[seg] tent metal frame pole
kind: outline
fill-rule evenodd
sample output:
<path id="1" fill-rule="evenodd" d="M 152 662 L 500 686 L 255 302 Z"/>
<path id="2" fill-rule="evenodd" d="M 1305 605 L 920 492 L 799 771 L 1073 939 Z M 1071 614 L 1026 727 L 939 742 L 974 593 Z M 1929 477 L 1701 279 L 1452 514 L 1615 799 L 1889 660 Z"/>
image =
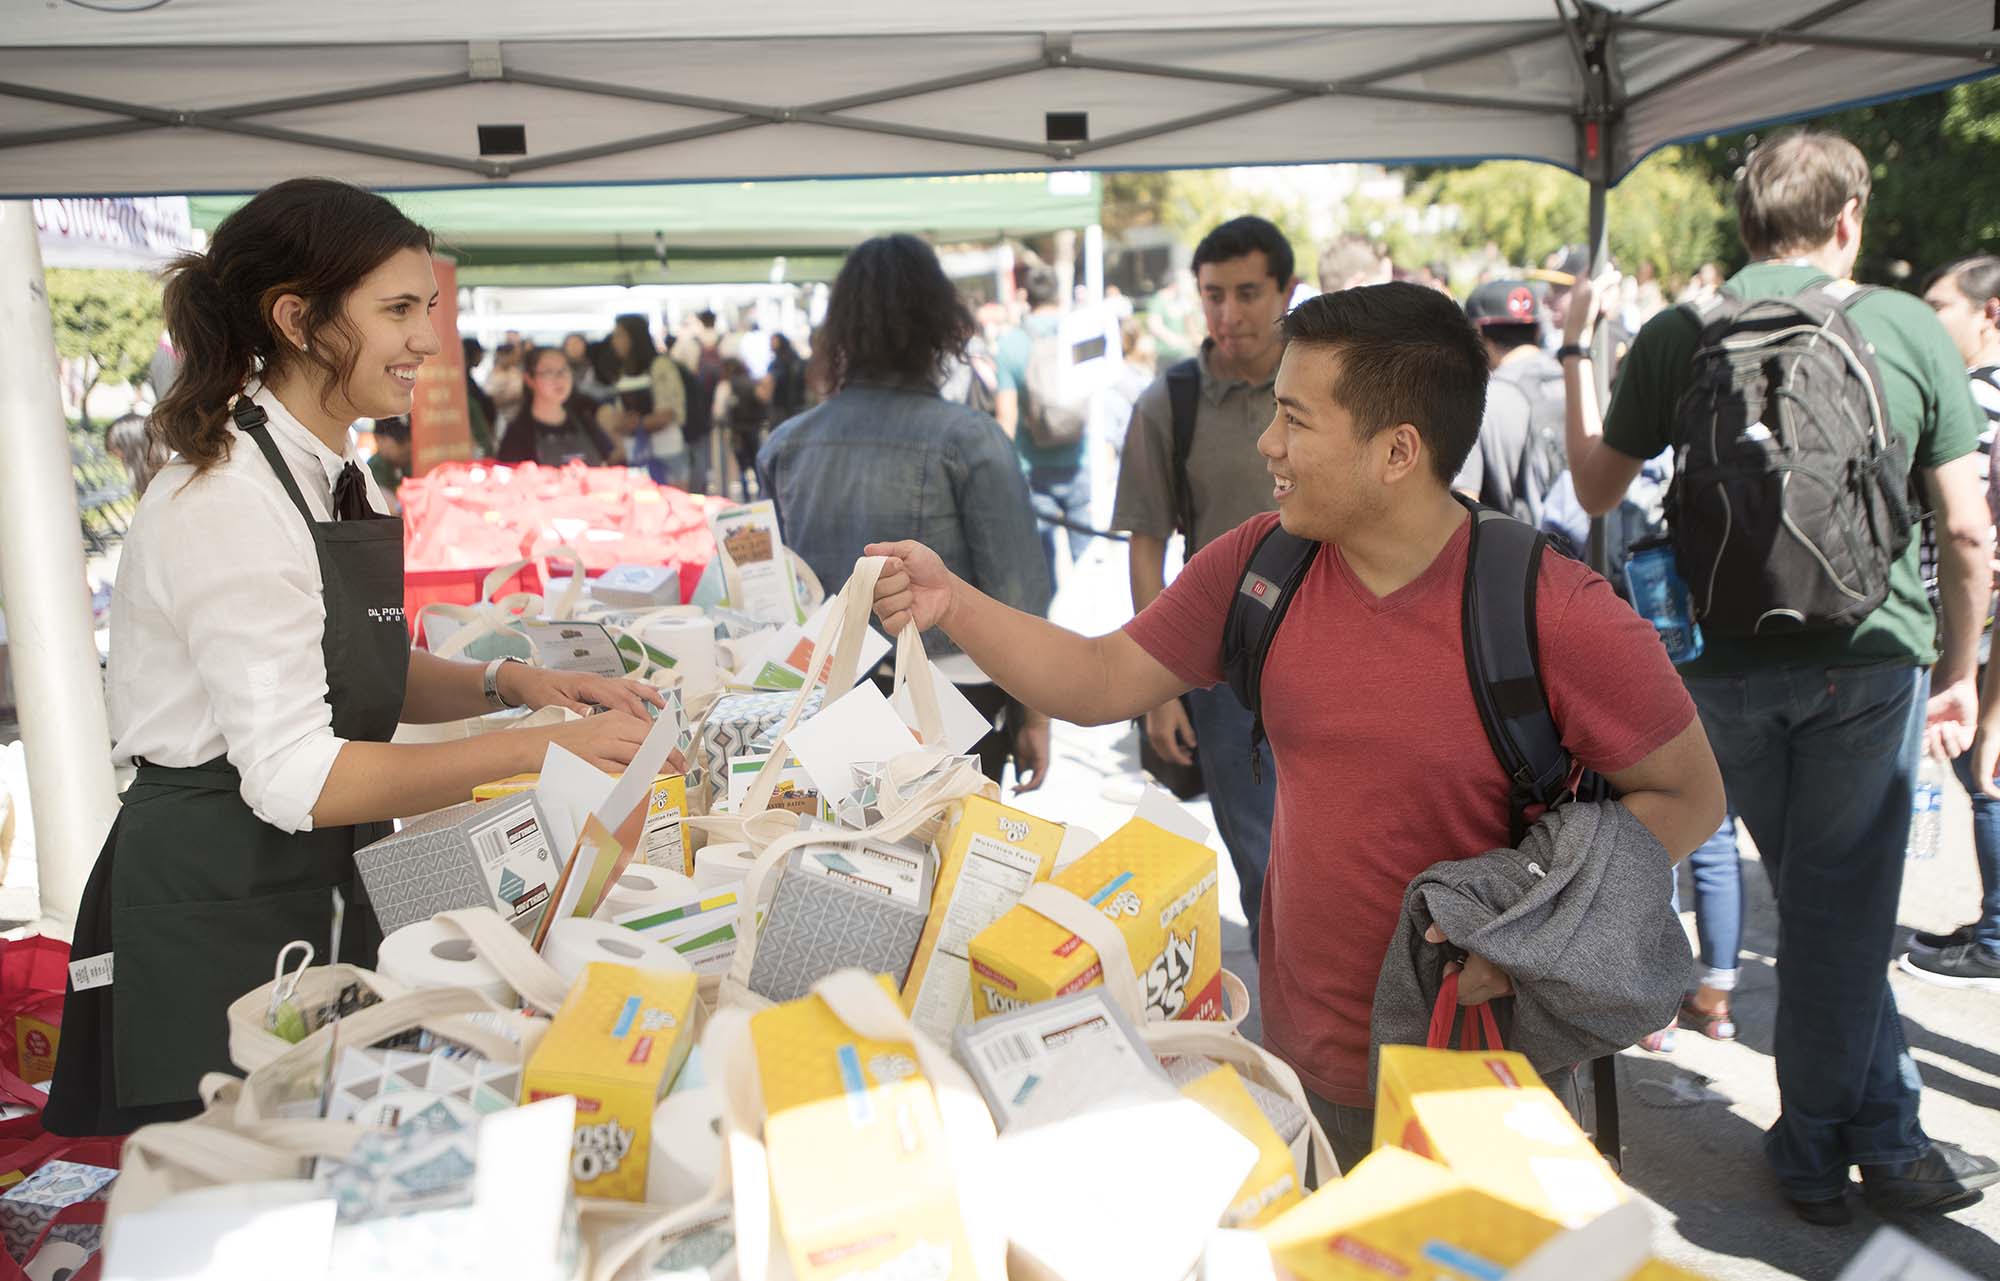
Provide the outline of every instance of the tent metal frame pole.
<path id="1" fill-rule="evenodd" d="M 68 433 L 57 377 L 53 322 L 31 206 L 23 200 L 0 202 L 0 331 L 11 336 L 0 348 L 0 437 L 6 440 L 7 465 L 0 468 L 0 587 L 8 606 L 10 661 L 14 669 L 34 822 L 42 929 L 69 938 L 88 873 L 118 808 L 102 676 L 93 631 Z"/>
<path id="2" fill-rule="evenodd" d="M 1764 41 L 1776 39 L 1776 32 L 1718 54 L 1632 95 L 1630 101 L 1636 103 L 1661 95 L 1690 81 L 1699 78 L 1768 46 Z M 1865 0 L 1835 0 L 1777 30 L 1788 33 L 1802 33 L 1867 1 Z"/>
<path id="3" fill-rule="evenodd" d="M 1746 29 L 1638 18 L 1614 18 L 1618 31 L 1726 40 L 1758 48 L 1785 45 L 1898 53 L 1921 57 L 1961 58 L 1988 63 L 2000 60 L 2000 43 L 1989 42 L 1969 44 L 1826 33 L 1788 27 Z"/>
<path id="4" fill-rule="evenodd" d="M 1583 99 L 1577 117 L 1578 166 L 1588 183 L 1588 272 L 1594 278 L 1609 261 L 1608 192 L 1615 174 L 1624 104 L 1617 79 L 1613 43 L 1616 35 L 1605 11 L 1577 0 L 1555 0 L 1557 10 L 1564 16 L 1567 36 L 1581 73 Z M 1600 412 L 1608 406 L 1610 362 L 1608 327 L 1595 325 L 1591 368 Z M 1588 564 L 1601 575 L 1608 572 L 1608 551 L 1604 518 L 1592 517 L 1586 555 Z"/>
<path id="5" fill-rule="evenodd" d="M 1431 105 L 1474 107 L 1489 110 L 1569 116 L 1575 108 L 1568 103 L 1509 100 L 1482 96 L 1380 87 L 1373 77 L 1321 82 L 1213 71 L 1116 59 L 1078 57 L 1068 64 L 1076 68 L 1291 92 L 1304 96 L 1344 96 Z"/>
<path id="6" fill-rule="evenodd" d="M 201 129 L 299 145 L 493 176 L 494 163 L 442 154 L 339 139 L 233 118 L 232 114 L 266 110 L 256 103 L 210 111 L 184 111 L 144 107 L 110 100 L 9 83 L 0 83 L 0 95 L 130 117 L 144 127 Z M 49 142 L 48 130 L 39 135 L 29 135 L 25 141 L 20 136 L 0 135 L 0 152 L 38 139 Z M 357 90 L 353 100 L 339 95 L 320 95 L 320 106 L 385 95 Z"/>

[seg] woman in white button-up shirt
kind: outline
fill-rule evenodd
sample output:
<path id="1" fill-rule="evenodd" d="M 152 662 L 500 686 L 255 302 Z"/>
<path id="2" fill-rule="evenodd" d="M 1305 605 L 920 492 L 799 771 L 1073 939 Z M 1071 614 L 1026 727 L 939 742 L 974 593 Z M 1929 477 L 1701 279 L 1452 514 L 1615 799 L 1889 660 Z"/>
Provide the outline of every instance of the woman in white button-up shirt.
<path id="1" fill-rule="evenodd" d="M 115 758 L 139 769 L 84 894 L 72 951 L 78 959 L 111 954 L 110 983 L 70 992 L 46 1125 L 60 1134 L 112 1134 L 194 1113 L 201 1074 L 228 1068 L 224 1007 L 268 978 L 280 948 L 295 937 L 368 966 L 381 935 L 353 872 L 353 851 L 387 831 L 386 821 L 463 802 L 478 783 L 538 768 L 551 741 L 612 770 L 627 764 L 647 731 L 646 704 L 659 696 L 641 685 L 525 667 L 452 662 L 410 649 L 402 609 L 401 530 L 349 442 L 353 420 L 408 414 L 419 367 L 441 348 L 429 314 L 437 298 L 429 234 L 383 198 L 341 183 L 295 179 L 264 192 L 218 226 L 207 253 L 184 256 L 168 272 L 164 309 L 183 361 L 177 382 L 154 412 L 153 429 L 174 455 L 144 495 L 127 538 L 114 599 L 109 691 Z M 443 722 L 477 715 L 497 704 L 613 709 L 555 729 L 511 731 L 436 746 L 390 744 L 397 722 Z"/>

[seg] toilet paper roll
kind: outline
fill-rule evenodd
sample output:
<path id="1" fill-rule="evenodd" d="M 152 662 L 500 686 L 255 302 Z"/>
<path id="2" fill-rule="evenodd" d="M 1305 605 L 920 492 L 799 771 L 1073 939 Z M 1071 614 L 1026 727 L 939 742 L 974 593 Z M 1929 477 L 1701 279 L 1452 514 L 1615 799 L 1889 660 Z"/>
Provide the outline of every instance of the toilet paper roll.
<path id="1" fill-rule="evenodd" d="M 377 968 L 380 973 L 414 991 L 460 986 L 482 992 L 503 1006 L 513 1006 L 517 1000 L 515 992 L 493 967 L 480 957 L 476 947 L 455 930 L 437 921 L 420 921 L 404 927 L 388 935 L 379 946 Z"/>
<path id="2" fill-rule="evenodd" d="M 672 948 L 650 941 L 624 927 L 592 918 L 571 917 L 555 922 L 542 949 L 543 959 L 572 987 L 589 963 L 606 962 L 642 969 L 687 973 L 690 967 Z"/>
<path id="3" fill-rule="evenodd" d="M 699 891 L 693 879 L 672 870 L 634 862 L 614 881 L 594 915 L 600 919 L 609 920 L 624 913 L 662 903 L 681 900 Z"/>
<path id="4" fill-rule="evenodd" d="M 748 845 L 740 843 L 721 843 L 704 846 L 697 854 L 692 881 L 697 890 L 704 892 L 737 886 L 744 880 L 755 861 L 755 855 Z"/>
<path id="5" fill-rule="evenodd" d="M 681 607 L 648 619 L 640 625 L 639 634 L 642 642 L 671 656 L 675 661 L 675 673 L 682 675 L 688 685 L 697 690 L 713 687 L 718 681 L 718 649 L 714 623 L 701 610 L 690 607 Z"/>
<path id="6" fill-rule="evenodd" d="M 73 1242 L 47 1239 L 25 1266 L 25 1274 L 30 1281 L 63 1281 L 84 1267 L 91 1257 L 91 1252 Z"/>
<path id="7" fill-rule="evenodd" d="M 718 1086 L 704 1084 L 695 1088 L 677 1089 L 658 1105 L 653 1116 L 647 1172 L 646 1200 L 649 1204 L 666 1209 L 679 1208 L 699 1200 L 711 1189 L 720 1165 L 723 1143 L 721 1134 L 722 1096 Z"/>

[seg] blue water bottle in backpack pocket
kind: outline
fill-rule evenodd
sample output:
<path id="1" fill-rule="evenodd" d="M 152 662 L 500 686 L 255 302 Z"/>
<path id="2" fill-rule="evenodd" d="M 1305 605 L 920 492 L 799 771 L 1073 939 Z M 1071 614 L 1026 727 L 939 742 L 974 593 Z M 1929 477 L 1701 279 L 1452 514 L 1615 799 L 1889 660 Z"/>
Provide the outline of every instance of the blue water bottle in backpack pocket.
<path id="1" fill-rule="evenodd" d="M 1667 536 L 1660 535 L 1633 543 L 1625 567 L 1628 596 L 1635 610 L 1655 626 L 1672 662 L 1679 666 L 1700 656 L 1704 646 L 1700 626 L 1693 618 L 1689 590 L 1678 569 L 1674 550 Z"/>

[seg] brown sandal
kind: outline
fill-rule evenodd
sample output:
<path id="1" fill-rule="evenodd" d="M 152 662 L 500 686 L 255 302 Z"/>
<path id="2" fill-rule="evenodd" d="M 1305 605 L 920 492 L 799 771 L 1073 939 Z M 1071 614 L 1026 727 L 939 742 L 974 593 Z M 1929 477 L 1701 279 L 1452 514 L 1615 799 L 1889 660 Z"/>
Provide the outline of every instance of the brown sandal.
<path id="1" fill-rule="evenodd" d="M 1727 1005 L 1712 1013 L 1699 1008 L 1690 998 L 1683 1001 L 1677 1020 L 1679 1024 L 1715 1041 L 1734 1041 L 1737 1036 L 1737 1029 Z"/>

